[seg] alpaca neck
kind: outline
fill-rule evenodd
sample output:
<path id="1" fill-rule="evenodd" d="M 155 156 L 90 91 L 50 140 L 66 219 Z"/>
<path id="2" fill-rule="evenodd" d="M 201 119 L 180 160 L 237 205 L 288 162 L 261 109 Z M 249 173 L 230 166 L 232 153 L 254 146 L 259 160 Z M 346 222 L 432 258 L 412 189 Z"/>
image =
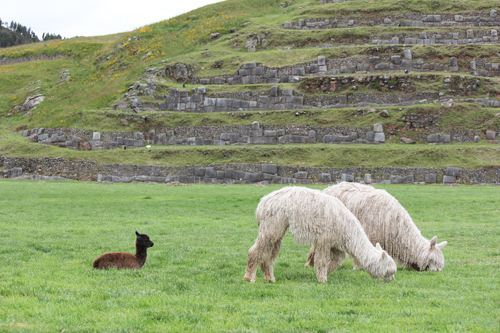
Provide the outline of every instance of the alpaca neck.
<path id="1" fill-rule="evenodd" d="M 144 246 L 138 243 L 136 243 L 136 252 L 135 256 L 137 259 L 141 267 L 143 266 L 146 261 L 147 255 L 147 247 Z"/>
<path id="2" fill-rule="evenodd" d="M 380 251 L 376 250 L 371 243 L 369 239 L 361 228 L 356 226 L 357 227 L 351 228 L 352 235 L 351 233 L 349 240 L 346 251 L 359 262 L 365 269 L 372 263 L 378 260 L 380 256 Z"/>
<path id="3" fill-rule="evenodd" d="M 414 250 L 408 251 L 400 251 L 400 254 L 405 254 L 407 258 L 400 258 L 403 263 L 417 270 L 424 270 L 426 263 L 422 262 L 422 258 L 425 257 L 424 253 L 430 246 L 430 242 L 426 238 L 421 235 L 421 233 L 414 223 L 409 215 L 404 218 L 406 219 L 405 224 L 411 227 L 411 230 L 404 235 L 409 238 L 401 242 L 402 243 L 404 242 L 408 244 L 408 248 Z"/>

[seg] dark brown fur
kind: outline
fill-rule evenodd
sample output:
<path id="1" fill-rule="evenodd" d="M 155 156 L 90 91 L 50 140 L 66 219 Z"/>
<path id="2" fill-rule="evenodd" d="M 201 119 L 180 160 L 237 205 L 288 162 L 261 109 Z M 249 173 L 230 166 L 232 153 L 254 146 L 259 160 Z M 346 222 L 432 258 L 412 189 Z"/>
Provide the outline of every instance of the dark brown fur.
<path id="1" fill-rule="evenodd" d="M 94 260 L 93 265 L 94 269 L 107 269 L 110 267 L 115 267 L 119 269 L 124 268 L 140 269 L 144 265 L 146 261 L 147 255 L 147 248 L 153 246 L 154 244 L 149 238 L 148 234 L 140 234 L 136 231 L 137 238 L 136 239 L 136 255 L 130 253 L 124 252 L 111 252 L 103 254 Z"/>

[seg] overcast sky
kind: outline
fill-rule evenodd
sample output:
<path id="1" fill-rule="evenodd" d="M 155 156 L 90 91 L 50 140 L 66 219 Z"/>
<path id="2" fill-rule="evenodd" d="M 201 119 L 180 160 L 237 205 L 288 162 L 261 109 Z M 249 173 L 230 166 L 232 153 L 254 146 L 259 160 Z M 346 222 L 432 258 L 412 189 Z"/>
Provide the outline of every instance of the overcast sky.
<path id="1" fill-rule="evenodd" d="M 18 1 L 2 1 L 0 8 L 0 19 L 5 22 L 15 21 L 30 28 L 41 38 L 43 33 L 59 34 L 63 37 L 69 38 L 77 36 L 97 36 L 130 31 L 140 27 L 176 16 L 206 5 L 222 1 L 224 0 L 143 0 L 136 1 L 124 0 L 119 1 L 105 0 L 26 0 L 19 2 Z"/>

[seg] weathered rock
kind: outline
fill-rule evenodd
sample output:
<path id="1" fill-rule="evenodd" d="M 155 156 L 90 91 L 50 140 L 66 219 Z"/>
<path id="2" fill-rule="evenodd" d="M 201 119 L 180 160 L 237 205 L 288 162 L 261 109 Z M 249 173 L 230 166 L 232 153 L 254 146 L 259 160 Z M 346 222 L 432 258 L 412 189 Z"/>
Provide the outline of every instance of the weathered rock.
<path id="1" fill-rule="evenodd" d="M 371 174 L 365 174 L 364 177 L 364 183 L 367 184 L 371 184 L 372 182 Z"/>
<path id="2" fill-rule="evenodd" d="M 478 136 L 476 136 L 475 135 L 474 140 L 475 143 L 479 143 L 481 140 L 482 139 Z"/>
<path id="3" fill-rule="evenodd" d="M 378 123 L 376 124 L 375 124 L 373 128 L 374 128 L 374 132 L 377 133 L 383 133 L 383 125 L 382 123 Z"/>
<path id="4" fill-rule="evenodd" d="M 254 39 L 250 39 L 249 41 L 248 39 L 245 45 L 245 49 L 249 52 L 255 52 L 258 41 L 259 40 Z"/>
<path id="5" fill-rule="evenodd" d="M 139 108 L 141 108 L 143 104 L 142 105 L 142 100 L 139 98 L 132 98 L 129 102 L 129 106 L 134 109 Z"/>
<path id="6" fill-rule="evenodd" d="M 307 177 L 308 173 L 306 172 L 299 171 L 294 174 L 294 178 L 299 179 L 307 179 Z"/>
<path id="7" fill-rule="evenodd" d="M 277 165 L 275 164 L 262 164 L 262 169 L 261 169 L 263 173 L 272 174 L 277 174 Z"/>
<path id="8" fill-rule="evenodd" d="M 155 96 L 156 94 L 157 87 L 158 87 L 155 80 L 151 79 L 147 79 L 145 83 L 143 83 L 139 81 L 134 82 L 128 89 L 128 92 L 129 96 Z"/>
<path id="9" fill-rule="evenodd" d="M 461 170 L 460 168 L 452 167 L 447 167 L 446 171 L 446 175 L 448 176 L 452 176 L 457 177 L 459 176 Z"/>
<path id="10" fill-rule="evenodd" d="M 331 181 L 331 175 L 328 173 L 320 173 L 318 178 L 318 182 L 323 183 L 330 183 Z"/>
<path id="11" fill-rule="evenodd" d="M 211 33 L 210 35 L 210 39 L 212 39 L 212 40 L 220 38 L 221 34 L 220 36 L 220 33 L 216 32 L 218 33 Z"/>
<path id="12" fill-rule="evenodd" d="M 67 68 L 63 68 L 59 73 L 58 78 L 59 76 L 59 81 L 60 83 L 67 82 L 70 78 L 70 74 Z"/>
<path id="13" fill-rule="evenodd" d="M 42 102 L 45 98 L 46 97 L 41 94 L 36 94 L 38 95 L 29 96 L 22 105 L 21 107 L 21 111 L 26 111 L 30 110 L 35 107 Z"/>
<path id="14" fill-rule="evenodd" d="M 349 174 L 343 173 L 341 175 L 341 181 L 344 182 L 354 182 L 354 176 Z"/>
<path id="15" fill-rule="evenodd" d="M 443 184 L 451 184 L 456 183 L 456 177 L 452 176 L 445 175 L 443 178 Z"/>
<path id="16" fill-rule="evenodd" d="M 411 184 L 414 182 L 414 178 L 413 175 L 404 176 L 392 175 L 390 178 L 390 183 L 393 184 Z"/>
<path id="17" fill-rule="evenodd" d="M 486 140 L 495 140 L 496 132 L 494 131 L 486 131 Z"/>
<path id="18" fill-rule="evenodd" d="M 82 140 L 78 143 L 78 150 L 83 151 L 88 151 L 92 150 L 92 148 L 88 141 Z"/>
<path id="19" fill-rule="evenodd" d="M 416 141 L 410 138 L 402 137 L 400 139 L 400 143 L 405 144 L 416 144 Z"/>
<path id="20" fill-rule="evenodd" d="M 374 141 L 377 142 L 384 143 L 385 141 L 385 134 L 383 133 L 375 133 Z"/>
<path id="21" fill-rule="evenodd" d="M 195 74 L 198 69 L 199 65 L 194 65 L 182 63 L 175 63 L 177 64 L 170 65 L 165 68 L 165 75 L 169 77 L 178 82 L 182 82 L 182 83 L 190 81 Z"/>
<path id="22" fill-rule="evenodd" d="M 429 174 L 426 174 L 425 177 L 425 183 L 428 184 L 435 184 L 437 183 L 437 179 L 436 174 L 432 174 L 433 173 Z"/>

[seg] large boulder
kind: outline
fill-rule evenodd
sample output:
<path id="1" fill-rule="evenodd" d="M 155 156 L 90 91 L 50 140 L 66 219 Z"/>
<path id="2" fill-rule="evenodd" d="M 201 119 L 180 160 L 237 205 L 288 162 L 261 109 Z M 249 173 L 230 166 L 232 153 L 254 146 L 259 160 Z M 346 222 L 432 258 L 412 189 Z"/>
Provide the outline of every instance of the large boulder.
<path id="1" fill-rule="evenodd" d="M 181 62 L 172 65 L 168 65 L 165 69 L 165 76 L 170 77 L 175 81 L 184 83 L 190 81 L 195 74 L 198 69 L 198 64 L 194 65 L 182 63 Z"/>

